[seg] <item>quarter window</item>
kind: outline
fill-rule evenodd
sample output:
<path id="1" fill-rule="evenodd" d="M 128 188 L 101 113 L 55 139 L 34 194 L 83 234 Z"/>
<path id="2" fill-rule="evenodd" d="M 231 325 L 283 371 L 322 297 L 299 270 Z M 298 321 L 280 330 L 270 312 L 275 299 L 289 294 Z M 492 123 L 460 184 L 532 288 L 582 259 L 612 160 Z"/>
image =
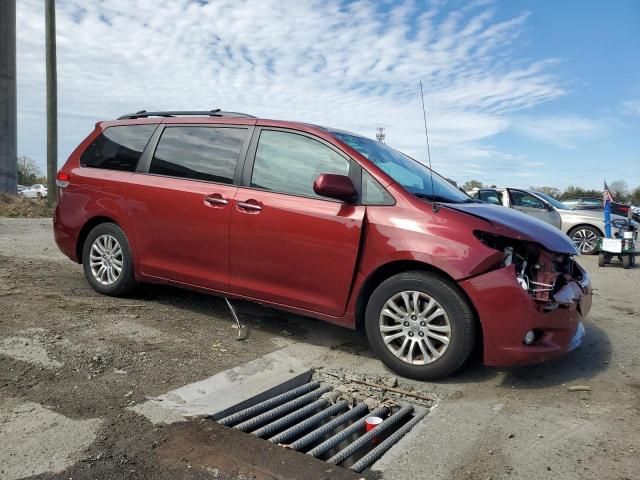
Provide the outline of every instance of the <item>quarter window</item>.
<path id="1" fill-rule="evenodd" d="M 362 203 L 366 205 L 393 205 L 395 202 L 392 196 L 366 171 L 362 169 Z"/>
<path id="2" fill-rule="evenodd" d="M 149 169 L 149 173 L 191 179 L 209 181 L 228 184 L 233 183 L 234 174 L 243 142 L 245 138 L 246 128 L 197 127 L 187 127 L 166 127 L 160 139 Z"/>
<path id="3" fill-rule="evenodd" d="M 156 126 L 154 123 L 153 124 L 139 125 L 116 126 L 105 129 L 87 148 L 81 156 L 80 162 L 82 166 L 133 172 L 136 168 L 137 162 Z"/>
<path id="4" fill-rule="evenodd" d="M 260 135 L 255 157 L 251 183 L 252 187 L 278 192 L 320 198 L 313 190 L 313 185 L 318 176 L 323 173 L 349 175 L 349 160 L 320 142 L 302 135 L 278 131 L 263 130 Z"/>

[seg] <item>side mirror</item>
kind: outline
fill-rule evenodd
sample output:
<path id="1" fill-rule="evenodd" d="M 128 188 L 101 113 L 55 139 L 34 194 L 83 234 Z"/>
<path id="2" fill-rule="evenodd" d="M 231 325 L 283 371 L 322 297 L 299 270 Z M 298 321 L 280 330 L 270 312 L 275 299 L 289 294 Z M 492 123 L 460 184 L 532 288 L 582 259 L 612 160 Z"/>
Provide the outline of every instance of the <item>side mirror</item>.
<path id="1" fill-rule="evenodd" d="M 313 185 L 314 192 L 320 196 L 332 198 L 344 201 L 352 201 L 356 195 L 355 187 L 349 176 L 324 173 L 318 176 Z"/>

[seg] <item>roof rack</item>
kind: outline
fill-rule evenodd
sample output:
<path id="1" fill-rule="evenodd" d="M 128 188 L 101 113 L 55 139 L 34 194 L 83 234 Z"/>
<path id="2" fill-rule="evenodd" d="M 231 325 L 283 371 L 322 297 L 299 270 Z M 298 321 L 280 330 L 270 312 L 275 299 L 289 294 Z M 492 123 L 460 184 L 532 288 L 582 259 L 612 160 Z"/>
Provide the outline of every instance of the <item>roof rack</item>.
<path id="1" fill-rule="evenodd" d="M 145 110 L 141 110 L 137 112 L 120 116 L 117 120 L 130 119 L 145 118 L 154 116 L 159 117 L 191 116 L 202 116 L 225 117 L 257 118 L 251 115 L 237 112 L 220 111 L 222 109 L 214 109 L 207 111 L 162 111 L 148 112 Z"/>

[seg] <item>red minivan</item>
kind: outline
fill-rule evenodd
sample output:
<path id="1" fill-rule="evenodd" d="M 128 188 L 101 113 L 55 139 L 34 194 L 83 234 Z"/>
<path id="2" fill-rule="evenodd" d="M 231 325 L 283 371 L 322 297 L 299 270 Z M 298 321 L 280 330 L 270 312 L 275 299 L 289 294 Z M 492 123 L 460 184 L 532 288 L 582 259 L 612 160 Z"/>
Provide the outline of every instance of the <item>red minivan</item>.
<path id="1" fill-rule="evenodd" d="M 262 119 L 243 114 L 214 110 L 205 112 L 140 112 L 101 123 L 76 149 L 58 174 L 59 198 L 54 217 L 55 241 L 71 260 L 82 263 L 87 280 L 96 291 L 109 295 L 125 295 L 140 282 L 166 283 L 217 295 L 249 300 L 320 319 L 351 328 L 364 327 L 373 350 L 388 367 L 403 376 L 419 379 L 440 379 L 461 367 L 476 344 L 481 347 L 485 365 L 507 366 L 537 363 L 577 347 L 585 334 L 580 320 L 590 311 L 592 293 L 588 274 L 573 259 L 578 253 L 567 235 L 543 222 L 516 211 L 474 201 L 424 165 L 386 145 L 352 133 L 303 123 Z"/>

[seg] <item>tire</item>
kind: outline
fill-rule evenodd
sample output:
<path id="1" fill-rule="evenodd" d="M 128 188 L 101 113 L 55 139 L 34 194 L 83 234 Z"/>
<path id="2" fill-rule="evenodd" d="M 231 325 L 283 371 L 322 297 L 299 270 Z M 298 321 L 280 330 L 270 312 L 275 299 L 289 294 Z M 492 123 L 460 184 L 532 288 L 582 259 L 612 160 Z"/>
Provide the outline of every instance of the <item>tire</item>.
<path id="1" fill-rule="evenodd" d="M 580 253 L 586 255 L 592 255 L 597 253 L 597 242 L 603 235 L 597 228 L 589 225 L 583 225 L 576 227 L 569 232 L 569 236 Z"/>
<path id="2" fill-rule="evenodd" d="M 82 255 L 84 274 L 92 288 L 99 293 L 111 296 L 121 296 L 127 294 L 137 285 L 133 270 L 133 261 L 130 246 L 125 234 L 120 227 L 113 223 L 103 223 L 98 225 L 90 231 L 84 243 Z"/>
<path id="3" fill-rule="evenodd" d="M 598 257 L 598 265 L 599 267 L 603 267 L 607 264 L 605 256 L 605 254 L 601 252 Z"/>
<path id="4" fill-rule="evenodd" d="M 381 283 L 374 291 L 369 299 L 365 314 L 365 326 L 368 340 L 373 351 L 386 366 L 399 375 L 418 380 L 433 380 L 445 377 L 459 369 L 469 356 L 474 346 L 476 325 L 473 313 L 467 301 L 454 284 L 441 275 L 429 272 L 411 271 L 395 275 Z M 412 312 L 419 312 L 415 319 L 410 314 L 403 317 L 394 311 L 396 318 L 389 317 L 385 312 L 392 310 L 388 301 L 401 301 L 395 305 L 405 305 L 402 292 L 409 294 L 410 304 L 414 301 L 413 293 L 418 296 L 418 308 Z M 405 335 L 392 340 L 387 345 L 382 335 L 392 336 L 398 333 Z M 432 337 L 432 334 L 448 337 L 447 345 Z M 425 320 L 434 315 L 440 307 L 444 312 L 426 324 Z M 398 351 L 403 348 L 400 357 L 392 352 L 391 347 Z M 426 307 L 432 299 L 435 303 L 430 310 Z M 408 346 L 404 348 L 405 338 L 408 339 Z M 402 308 L 403 313 L 407 313 L 407 308 Z M 403 318 L 399 325 L 397 318 Z M 448 335 L 445 331 L 448 325 L 449 330 Z M 423 352 L 427 352 L 428 362 Z M 432 346 L 428 348 L 427 339 Z M 439 357 L 434 351 L 440 351 Z M 386 333 L 380 330 L 386 328 Z M 428 326 L 421 326 L 422 322 Z"/>
<path id="5" fill-rule="evenodd" d="M 632 255 L 626 254 L 625 253 L 622 257 L 622 265 L 624 269 L 628 269 L 632 267 L 633 265 Z"/>

